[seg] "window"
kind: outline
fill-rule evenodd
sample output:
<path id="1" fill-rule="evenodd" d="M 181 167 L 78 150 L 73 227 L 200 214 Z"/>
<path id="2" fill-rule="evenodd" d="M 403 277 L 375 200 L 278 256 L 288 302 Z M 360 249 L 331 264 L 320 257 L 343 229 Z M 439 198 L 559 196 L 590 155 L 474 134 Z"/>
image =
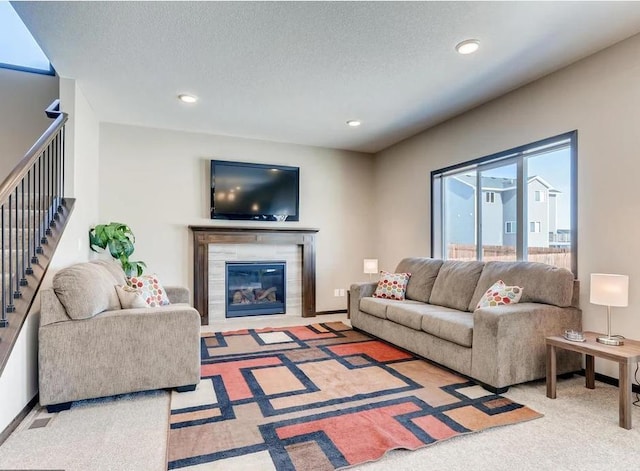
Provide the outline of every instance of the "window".
<path id="1" fill-rule="evenodd" d="M 537 261 L 566 268 L 577 274 L 577 207 L 577 130 L 502 152 L 431 172 L 432 194 L 432 256 L 445 259 L 468 260 L 522 260 Z"/>
<path id="2" fill-rule="evenodd" d="M 9 2 L 0 0 L 0 67 L 5 68 L 35 73 L 50 75 L 56 75 L 48 59 L 10 3 Z"/>

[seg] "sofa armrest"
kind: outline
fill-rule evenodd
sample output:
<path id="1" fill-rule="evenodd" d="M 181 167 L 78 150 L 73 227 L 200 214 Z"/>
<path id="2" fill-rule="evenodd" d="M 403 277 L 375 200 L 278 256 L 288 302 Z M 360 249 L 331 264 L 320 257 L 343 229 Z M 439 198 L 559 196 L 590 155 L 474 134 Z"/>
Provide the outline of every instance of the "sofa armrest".
<path id="1" fill-rule="evenodd" d="M 40 292 L 40 300 L 41 304 L 40 315 L 40 326 L 52 324 L 59 322 L 69 321 L 70 319 L 66 312 L 65 308 L 59 300 L 53 289 L 42 289 Z"/>
<path id="2" fill-rule="evenodd" d="M 473 313 L 474 319 L 472 353 L 472 376 L 476 379 L 496 388 L 500 388 L 543 377 L 546 373 L 546 359 L 545 336 L 560 335 L 567 329 L 581 330 L 581 310 L 573 307 L 562 308 L 546 304 L 532 303 L 517 304 L 478 309 Z M 567 372 L 579 369 L 579 356 L 569 355 L 559 360 L 558 371 Z"/>
<path id="3" fill-rule="evenodd" d="M 354 296 L 356 299 L 360 299 L 364 297 L 368 297 L 372 296 L 376 289 L 378 282 L 359 282 L 351 284 L 350 289 L 350 295 L 353 300 Z"/>
<path id="4" fill-rule="evenodd" d="M 171 303 L 174 304 L 181 303 L 190 304 L 190 293 L 189 289 L 184 287 L 178 286 L 165 286 L 165 291 Z"/>
<path id="5" fill-rule="evenodd" d="M 349 308 L 349 312 L 352 314 L 358 312 L 360 303 L 360 299 L 367 297 L 371 297 L 375 291 L 377 286 L 377 282 L 359 282 L 353 283 L 350 287 Z"/>

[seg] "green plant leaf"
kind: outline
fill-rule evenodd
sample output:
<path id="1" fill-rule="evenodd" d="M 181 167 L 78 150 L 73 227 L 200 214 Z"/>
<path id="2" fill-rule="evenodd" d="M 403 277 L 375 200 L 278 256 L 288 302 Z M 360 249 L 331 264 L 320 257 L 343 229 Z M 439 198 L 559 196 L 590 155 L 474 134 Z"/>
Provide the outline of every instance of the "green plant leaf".
<path id="1" fill-rule="evenodd" d="M 124 223 L 116 222 L 97 225 L 89 231 L 89 241 L 91 250 L 98 252 L 98 249 L 108 250 L 113 258 L 119 260 L 126 274 L 129 276 L 134 272 L 141 276 L 146 265 L 140 261 L 133 262 L 128 259 L 134 251 L 135 237 L 130 227 Z"/>

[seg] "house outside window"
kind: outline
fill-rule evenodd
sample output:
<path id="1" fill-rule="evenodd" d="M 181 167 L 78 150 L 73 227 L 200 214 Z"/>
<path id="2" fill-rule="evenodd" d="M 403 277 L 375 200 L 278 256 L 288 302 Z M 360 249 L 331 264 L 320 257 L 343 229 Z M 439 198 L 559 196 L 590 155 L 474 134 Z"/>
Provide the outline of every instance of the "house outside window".
<path id="1" fill-rule="evenodd" d="M 521 260 L 536 261 L 566 268 L 577 274 L 577 130 L 431 172 L 432 257 L 460 260 Z"/>

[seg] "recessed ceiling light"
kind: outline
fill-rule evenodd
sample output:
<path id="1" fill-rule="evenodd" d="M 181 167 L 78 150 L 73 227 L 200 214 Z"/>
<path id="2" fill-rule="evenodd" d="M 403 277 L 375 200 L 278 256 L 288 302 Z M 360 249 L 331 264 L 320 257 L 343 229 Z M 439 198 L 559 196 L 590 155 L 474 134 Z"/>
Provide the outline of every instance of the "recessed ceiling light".
<path id="1" fill-rule="evenodd" d="M 470 39 L 461 42 L 455 46 L 456 51 L 461 54 L 465 55 L 470 54 L 478 50 L 479 46 L 479 41 L 475 39 Z"/>
<path id="2" fill-rule="evenodd" d="M 180 94 L 179 96 L 178 94 L 178 99 L 185 103 L 194 103 L 199 99 L 195 96 L 186 94 Z"/>
<path id="3" fill-rule="evenodd" d="M 361 125 L 362 124 L 361 121 L 357 120 L 350 120 L 346 122 L 347 125 L 351 127 L 357 127 Z"/>

